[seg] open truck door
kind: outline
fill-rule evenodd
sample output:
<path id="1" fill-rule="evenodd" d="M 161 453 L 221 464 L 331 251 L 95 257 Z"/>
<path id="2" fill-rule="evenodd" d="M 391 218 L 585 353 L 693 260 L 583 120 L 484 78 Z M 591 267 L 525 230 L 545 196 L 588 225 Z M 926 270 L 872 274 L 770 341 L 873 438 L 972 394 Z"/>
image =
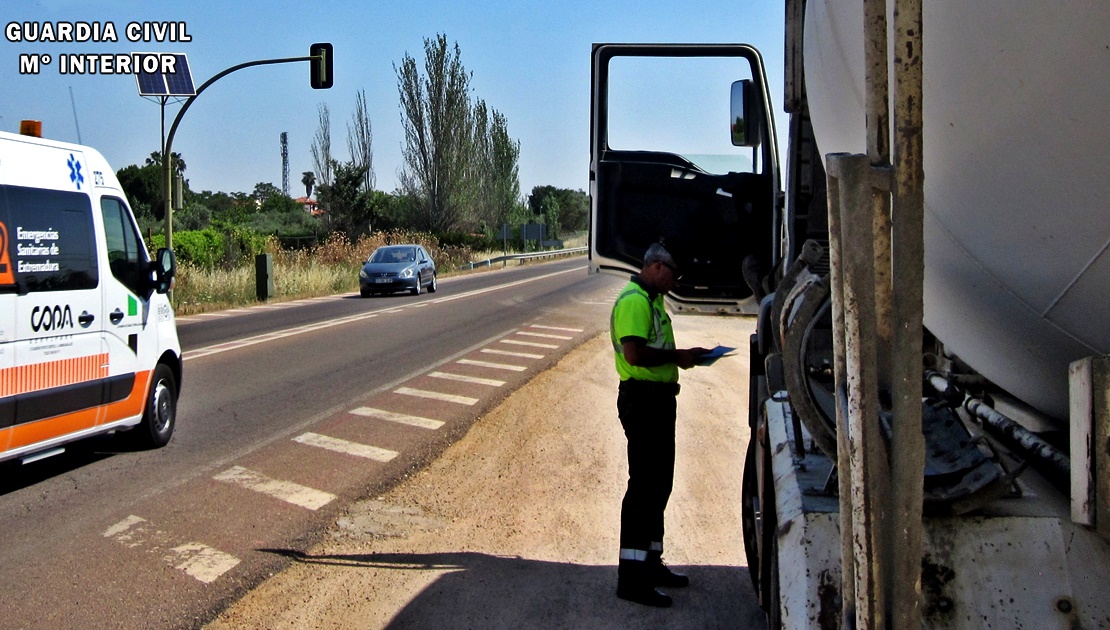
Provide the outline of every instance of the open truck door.
<path id="1" fill-rule="evenodd" d="M 594 44 L 592 60 L 590 272 L 636 273 L 649 244 L 662 240 L 683 269 L 683 278 L 668 297 L 678 311 L 756 313 L 770 276 L 780 260 L 779 171 L 775 135 L 762 59 L 758 51 L 748 45 Z"/>

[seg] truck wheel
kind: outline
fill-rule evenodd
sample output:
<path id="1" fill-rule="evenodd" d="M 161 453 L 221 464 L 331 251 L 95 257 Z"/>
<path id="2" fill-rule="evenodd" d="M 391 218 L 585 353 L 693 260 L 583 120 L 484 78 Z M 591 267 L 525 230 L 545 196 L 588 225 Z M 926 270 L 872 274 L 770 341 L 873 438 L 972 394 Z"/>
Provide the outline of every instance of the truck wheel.
<path id="1" fill-rule="evenodd" d="M 172 370 L 164 364 L 159 363 L 154 370 L 141 424 L 135 429 L 137 443 L 147 448 L 157 448 L 167 445 L 175 429 L 177 395 L 176 383 Z"/>
<path id="2" fill-rule="evenodd" d="M 742 504 L 741 508 L 744 549 L 751 580 L 757 594 L 761 593 L 761 564 L 767 559 L 760 557 L 761 546 L 760 525 L 762 514 L 759 503 L 758 484 L 758 478 L 756 474 L 756 443 L 754 437 L 749 443 L 744 463 L 742 482 Z"/>

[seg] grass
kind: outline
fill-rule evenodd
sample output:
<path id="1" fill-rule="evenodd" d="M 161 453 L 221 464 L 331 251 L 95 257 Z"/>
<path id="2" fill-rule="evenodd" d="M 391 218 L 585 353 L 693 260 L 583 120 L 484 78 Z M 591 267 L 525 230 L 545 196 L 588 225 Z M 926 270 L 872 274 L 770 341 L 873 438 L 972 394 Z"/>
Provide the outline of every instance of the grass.
<path id="1" fill-rule="evenodd" d="M 353 244 L 341 236 L 334 236 L 311 250 L 283 250 L 272 246 L 275 295 L 269 303 L 358 291 L 358 271 L 362 264 L 377 247 L 393 243 L 418 243 L 424 245 L 435 261 L 440 277 L 449 276 L 468 263 L 502 255 L 502 252 L 473 252 L 467 248 L 439 248 L 436 240 L 428 235 L 408 232 L 390 232 L 361 238 Z M 179 266 L 173 295 L 176 314 L 180 316 L 223 310 L 257 304 L 254 260 L 245 260 L 234 266 L 210 269 L 184 263 Z M 565 247 L 578 247 L 570 240 L 566 240 Z M 586 238 L 579 237 L 583 245 Z"/>

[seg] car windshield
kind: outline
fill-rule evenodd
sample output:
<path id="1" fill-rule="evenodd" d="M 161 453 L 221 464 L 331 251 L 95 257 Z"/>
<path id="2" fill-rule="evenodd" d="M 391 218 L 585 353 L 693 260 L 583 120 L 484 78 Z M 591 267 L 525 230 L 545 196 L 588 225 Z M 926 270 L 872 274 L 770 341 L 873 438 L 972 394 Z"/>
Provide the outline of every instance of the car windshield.
<path id="1" fill-rule="evenodd" d="M 411 262 L 415 261 L 415 248 L 405 248 L 381 248 L 375 251 L 368 262 L 375 263 L 398 263 Z"/>

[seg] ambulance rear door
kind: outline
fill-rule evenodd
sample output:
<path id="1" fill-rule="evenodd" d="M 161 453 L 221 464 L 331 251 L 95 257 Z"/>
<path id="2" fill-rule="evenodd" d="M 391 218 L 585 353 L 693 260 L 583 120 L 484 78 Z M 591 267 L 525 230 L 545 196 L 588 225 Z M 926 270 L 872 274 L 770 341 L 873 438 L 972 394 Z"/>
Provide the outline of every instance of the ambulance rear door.
<path id="1" fill-rule="evenodd" d="M 59 149 L 30 142 L 18 142 L 5 147 L 0 188 L 0 220 L 4 228 L 10 274 L 0 274 L 0 288 L 7 302 L 14 302 L 14 355 L 0 380 L 3 430 L 10 430 L 8 450 L 22 449 L 31 452 L 92 428 L 100 421 L 107 367 L 100 322 L 101 300 L 94 221 L 84 157 L 80 151 Z"/>

